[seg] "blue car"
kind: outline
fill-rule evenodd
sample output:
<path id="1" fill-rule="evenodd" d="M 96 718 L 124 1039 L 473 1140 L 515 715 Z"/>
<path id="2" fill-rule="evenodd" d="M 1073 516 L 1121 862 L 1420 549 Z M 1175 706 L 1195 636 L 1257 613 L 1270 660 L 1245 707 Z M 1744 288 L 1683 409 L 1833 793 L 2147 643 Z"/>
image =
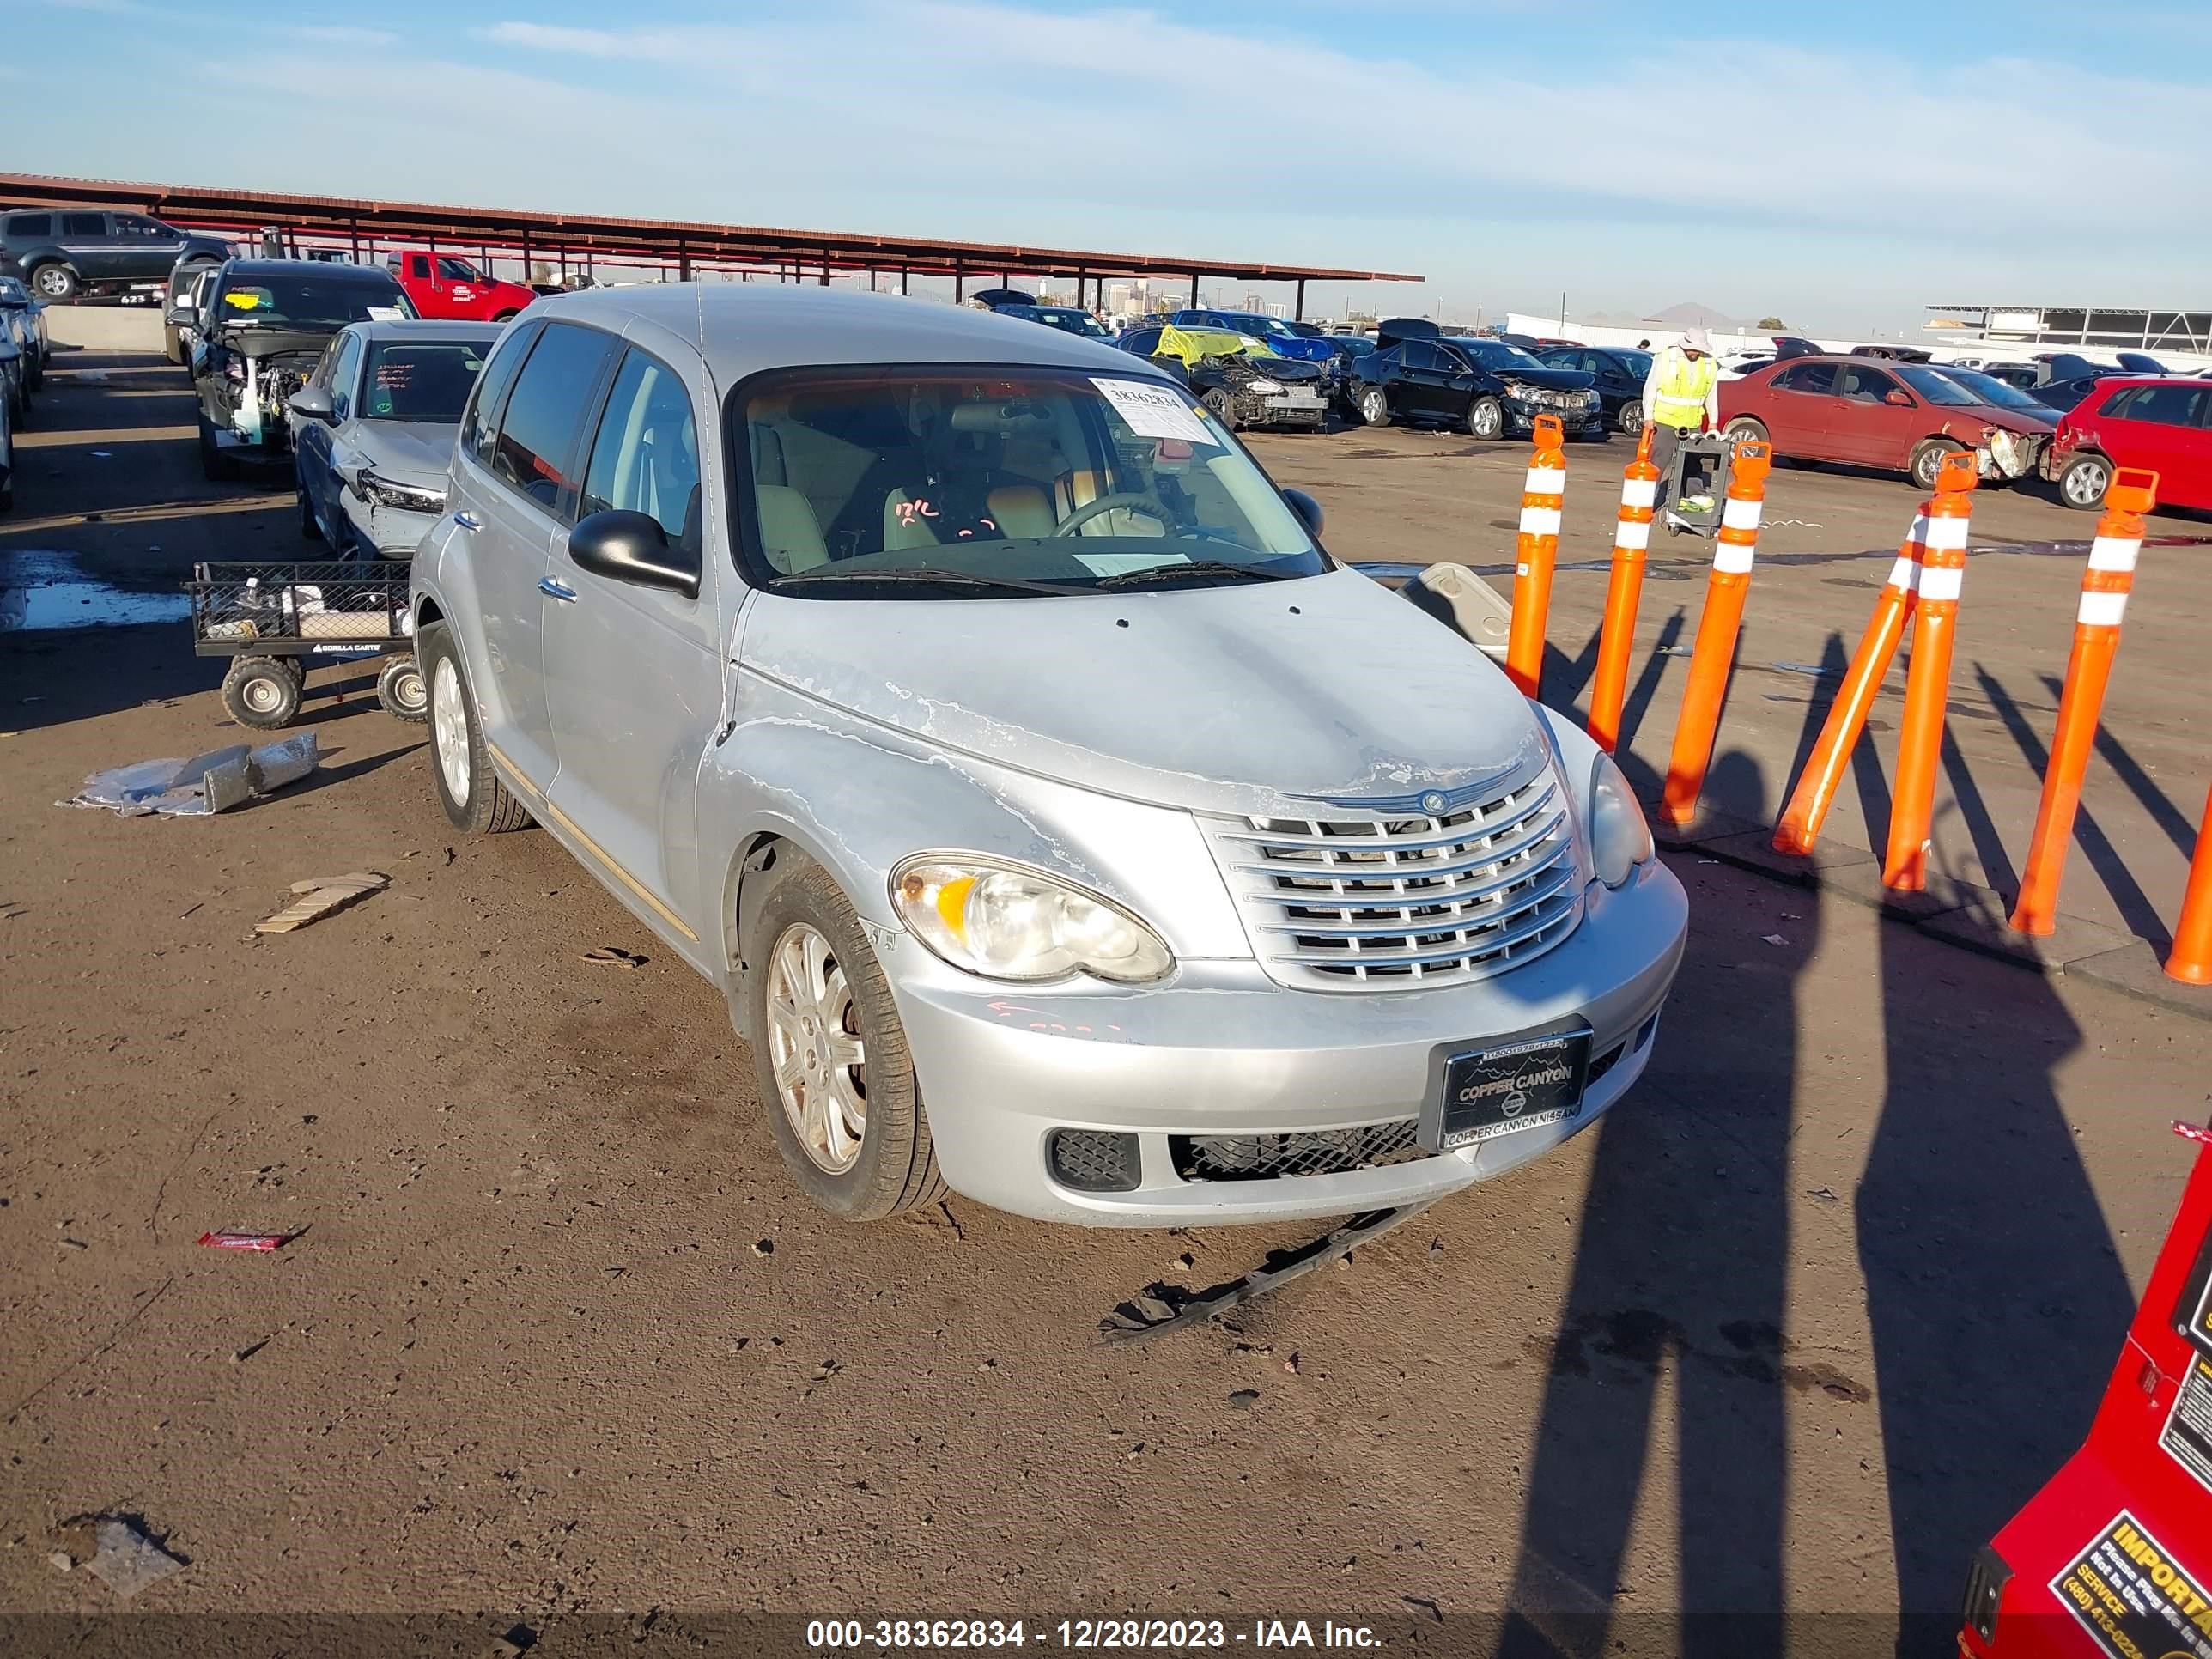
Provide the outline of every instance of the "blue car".
<path id="1" fill-rule="evenodd" d="M 1348 355 L 1338 349 L 1339 342 L 1306 337 L 1284 319 L 1253 313 L 1192 308 L 1176 313 L 1170 319 L 1178 327 L 1225 329 L 1263 342 L 1278 355 L 1291 359 L 1330 364 L 1340 362 Z"/>

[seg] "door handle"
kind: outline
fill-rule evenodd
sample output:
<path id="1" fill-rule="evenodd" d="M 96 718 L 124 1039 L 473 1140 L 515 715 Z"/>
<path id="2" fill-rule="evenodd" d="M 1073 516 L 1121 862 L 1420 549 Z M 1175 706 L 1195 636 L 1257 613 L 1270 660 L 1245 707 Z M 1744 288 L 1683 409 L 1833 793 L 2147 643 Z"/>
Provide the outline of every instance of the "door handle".
<path id="1" fill-rule="evenodd" d="M 459 527 L 471 531 L 479 530 L 482 526 L 481 520 L 474 514 L 465 510 L 455 512 L 454 521 Z"/>
<path id="2" fill-rule="evenodd" d="M 536 586 L 542 593 L 564 603 L 574 603 L 578 597 L 576 591 L 555 579 L 549 576 L 540 579 Z"/>

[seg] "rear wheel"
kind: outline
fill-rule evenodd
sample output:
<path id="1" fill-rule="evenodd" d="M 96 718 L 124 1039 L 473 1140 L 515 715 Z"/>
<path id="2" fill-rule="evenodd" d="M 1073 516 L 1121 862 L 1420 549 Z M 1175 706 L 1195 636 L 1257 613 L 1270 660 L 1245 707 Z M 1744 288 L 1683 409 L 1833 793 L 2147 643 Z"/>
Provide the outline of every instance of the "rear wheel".
<path id="1" fill-rule="evenodd" d="M 1917 488 L 1931 491 L 1935 489 L 1938 475 L 1949 456 L 1966 453 L 1963 446 L 1941 439 L 1929 439 L 1917 445 L 1911 453 L 1908 468 L 1910 477 Z"/>
<path id="2" fill-rule="evenodd" d="M 76 272 L 66 265 L 56 261 L 38 266 L 32 275 L 31 285 L 40 298 L 51 301 L 69 301 L 81 291 L 82 283 Z"/>
<path id="3" fill-rule="evenodd" d="M 1468 434 L 1479 439 L 1493 440 L 1504 435 L 1504 419 L 1502 405 L 1496 398 L 1480 396 L 1472 401 L 1463 418 L 1463 425 Z"/>
<path id="4" fill-rule="evenodd" d="M 2063 504 L 2077 510 L 2094 510 L 2102 503 L 2112 477 L 2112 466 L 2106 457 L 2092 453 L 2077 455 L 2066 465 L 2058 480 L 2058 493 Z"/>
<path id="5" fill-rule="evenodd" d="M 433 781 L 444 811 L 454 827 L 471 835 L 506 833 L 529 826 L 532 819 L 494 772 L 460 660 L 447 625 L 441 621 L 420 630 L 416 646 L 428 677 Z"/>
<path id="6" fill-rule="evenodd" d="M 1741 416 L 1727 423 L 1722 435 L 1733 447 L 1749 441 L 1769 442 L 1769 433 L 1761 422 L 1752 417 Z"/>
<path id="7" fill-rule="evenodd" d="M 1617 429 L 1625 436 L 1634 437 L 1639 434 L 1644 423 L 1644 416 L 1640 400 L 1630 399 L 1623 404 L 1616 417 Z"/>
<path id="8" fill-rule="evenodd" d="M 740 947 L 747 971 L 757 1082 L 776 1145 L 800 1187 L 823 1208 L 842 1219 L 880 1219 L 940 1199 L 945 1193 L 905 1036 L 883 974 L 850 901 L 823 868 L 787 848 L 760 880 L 772 884 L 752 915 Z"/>
<path id="9" fill-rule="evenodd" d="M 264 656 L 241 656 L 234 659 L 222 684 L 222 696 L 226 709 L 240 725 L 260 730 L 278 730 L 290 724 L 297 714 L 301 702 L 303 677 L 279 659 Z"/>
<path id="10" fill-rule="evenodd" d="M 1356 405 L 1363 425 L 1385 428 L 1390 424 L 1391 418 L 1387 393 L 1380 386 L 1369 386 L 1358 394 Z"/>

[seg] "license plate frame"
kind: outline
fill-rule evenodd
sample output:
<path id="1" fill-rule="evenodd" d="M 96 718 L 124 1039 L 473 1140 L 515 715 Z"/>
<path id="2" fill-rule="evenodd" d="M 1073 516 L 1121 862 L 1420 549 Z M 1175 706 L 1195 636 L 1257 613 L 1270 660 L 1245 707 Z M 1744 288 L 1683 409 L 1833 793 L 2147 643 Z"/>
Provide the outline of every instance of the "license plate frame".
<path id="1" fill-rule="evenodd" d="M 1457 1151 L 1522 1130 L 1576 1121 L 1584 1106 L 1594 1031 L 1586 1023 L 1565 1029 L 1516 1034 L 1480 1046 L 1445 1052 L 1421 1119 L 1420 1145 L 1434 1152 Z"/>

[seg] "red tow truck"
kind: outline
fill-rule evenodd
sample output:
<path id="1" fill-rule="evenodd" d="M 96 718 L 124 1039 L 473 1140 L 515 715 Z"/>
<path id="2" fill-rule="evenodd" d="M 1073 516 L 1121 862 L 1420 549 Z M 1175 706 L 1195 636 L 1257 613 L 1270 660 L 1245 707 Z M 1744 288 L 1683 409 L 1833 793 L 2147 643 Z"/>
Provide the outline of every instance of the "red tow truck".
<path id="1" fill-rule="evenodd" d="M 1978 1556 L 1970 1573 L 1958 1646 L 1964 1659 L 2212 1659 L 2212 1130 L 2177 1124 L 2176 1131 L 2200 1143 L 2193 1172 L 2085 1444 Z"/>
<path id="2" fill-rule="evenodd" d="M 471 262 L 453 255 L 419 251 L 403 251 L 386 258 L 386 266 L 409 296 L 421 317 L 431 319 L 502 321 L 508 320 L 538 297 L 536 291 L 527 286 L 483 276 Z"/>

